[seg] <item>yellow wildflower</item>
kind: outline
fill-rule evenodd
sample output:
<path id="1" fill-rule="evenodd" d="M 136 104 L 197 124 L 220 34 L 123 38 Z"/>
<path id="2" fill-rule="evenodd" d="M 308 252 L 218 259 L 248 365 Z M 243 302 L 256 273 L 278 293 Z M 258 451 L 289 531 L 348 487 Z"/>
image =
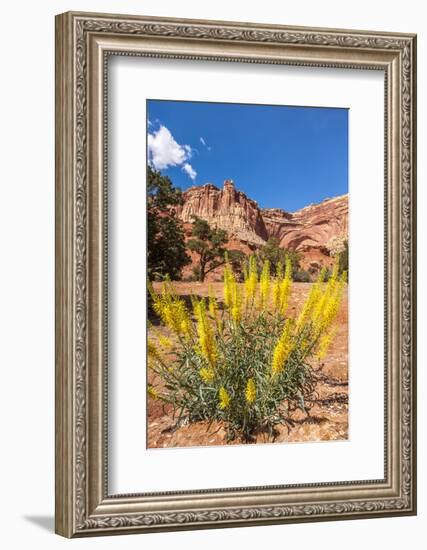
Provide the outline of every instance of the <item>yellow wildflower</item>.
<path id="1" fill-rule="evenodd" d="M 241 301 L 241 293 L 238 284 L 234 281 L 232 292 L 232 300 L 231 315 L 235 323 L 239 323 L 241 319 L 242 314 Z"/>
<path id="2" fill-rule="evenodd" d="M 214 375 L 215 377 L 214 371 L 210 368 L 209 368 L 204 367 L 199 370 L 199 374 L 204 383 L 210 384 L 214 379 Z"/>
<path id="3" fill-rule="evenodd" d="M 308 319 L 311 315 L 314 308 L 318 301 L 322 296 L 322 285 L 326 274 L 326 270 L 322 269 L 319 274 L 318 278 L 311 288 L 308 296 L 298 317 L 297 322 L 297 326 L 299 330 Z"/>
<path id="4" fill-rule="evenodd" d="M 327 284 L 326 290 L 314 310 L 312 318 L 315 330 L 319 334 L 320 334 L 328 329 L 334 321 L 338 313 L 345 284 L 345 274 L 338 280 L 336 279 L 337 275 L 336 271 L 334 270 L 333 274 Z"/>
<path id="5" fill-rule="evenodd" d="M 329 332 L 323 335 L 320 339 L 318 349 L 316 354 L 319 360 L 323 359 L 326 355 L 333 338 L 334 337 L 336 333 L 336 329 L 334 329 Z"/>
<path id="6" fill-rule="evenodd" d="M 248 404 L 251 404 L 255 401 L 256 397 L 256 386 L 254 381 L 253 378 L 249 378 L 247 382 L 245 394 L 246 400 Z"/>
<path id="7" fill-rule="evenodd" d="M 230 397 L 226 389 L 222 386 L 219 391 L 219 409 L 224 410 L 228 408 L 230 404 Z"/>
<path id="8" fill-rule="evenodd" d="M 292 263 L 289 257 L 287 257 L 286 260 L 285 270 L 285 274 L 283 279 L 280 284 L 280 295 L 279 299 L 280 305 L 280 314 L 285 315 L 288 306 L 288 302 L 292 284 Z"/>
<path id="9" fill-rule="evenodd" d="M 339 263 L 338 259 L 334 262 L 333 271 L 332 269 L 331 279 L 335 281 L 338 279 L 339 269 Z"/>
<path id="10" fill-rule="evenodd" d="M 208 289 L 209 295 L 209 311 L 212 317 L 215 318 L 218 310 L 218 304 L 216 298 L 215 299 L 213 288 L 210 284 Z"/>
<path id="11" fill-rule="evenodd" d="M 311 317 L 312 317 L 312 321 L 316 324 L 317 320 L 322 316 L 324 309 L 326 305 L 330 300 L 332 296 L 334 296 L 337 289 L 338 267 L 338 263 L 336 262 L 333 269 L 332 273 L 326 285 L 326 287 L 319 297 L 316 304 L 314 304 Z"/>
<path id="12" fill-rule="evenodd" d="M 245 291 L 245 299 L 247 307 L 252 304 L 255 296 L 258 280 L 258 274 L 257 269 L 256 260 L 255 256 L 251 255 L 249 259 L 249 268 L 245 275 L 244 285 Z"/>
<path id="13" fill-rule="evenodd" d="M 147 391 L 148 395 L 154 399 L 158 399 L 159 397 L 159 395 L 157 391 L 153 386 L 149 385 L 148 384 Z"/>
<path id="14" fill-rule="evenodd" d="M 234 275 L 228 262 L 227 262 L 224 269 L 224 302 L 226 307 L 230 309 L 231 316 L 236 324 L 241 320 L 242 311 L 241 308 L 241 293 L 239 287 L 237 283 Z"/>
<path id="15" fill-rule="evenodd" d="M 279 304 L 280 314 L 285 315 L 288 306 L 289 298 L 291 287 L 291 280 L 285 278 L 280 282 Z"/>
<path id="16" fill-rule="evenodd" d="M 150 359 L 155 360 L 161 360 L 161 356 L 159 351 L 157 347 L 153 341 L 152 340 L 148 340 L 148 355 Z"/>
<path id="17" fill-rule="evenodd" d="M 286 319 L 284 327 L 282 333 L 278 340 L 273 352 L 272 363 L 271 369 L 273 374 L 278 374 L 283 371 L 286 361 L 289 355 L 292 350 L 292 323 L 290 319 Z"/>
<path id="18" fill-rule="evenodd" d="M 262 309 L 268 305 L 270 288 L 270 263 L 268 259 L 264 263 L 260 278 L 260 300 L 259 304 Z"/>
<path id="19" fill-rule="evenodd" d="M 274 311 L 276 311 L 280 309 L 280 289 L 281 281 L 277 278 L 273 281 L 272 286 L 272 299 Z"/>
<path id="20" fill-rule="evenodd" d="M 219 309 L 217 300 L 214 294 L 214 289 L 213 291 L 212 285 L 209 285 L 209 312 L 212 317 L 215 321 L 219 332 L 220 334 L 222 331 L 222 321 L 218 312 L 218 308 Z"/>
<path id="21" fill-rule="evenodd" d="M 176 313 L 179 320 L 179 325 L 181 332 L 181 334 L 187 337 L 191 337 L 191 322 L 189 314 L 184 302 L 182 299 L 177 300 Z"/>
<path id="22" fill-rule="evenodd" d="M 336 317 L 338 313 L 341 300 L 341 296 L 340 287 L 338 287 L 333 294 L 332 294 L 324 305 L 323 310 L 320 316 L 316 321 L 314 325 L 317 332 L 320 333 L 324 331 L 332 324 Z"/>
<path id="23" fill-rule="evenodd" d="M 191 327 L 192 327 L 190 319 L 187 313 L 184 317 L 183 315 L 180 325 L 181 334 L 188 340 L 191 336 Z"/>
<path id="24" fill-rule="evenodd" d="M 165 349 L 170 349 L 172 346 L 173 345 L 171 339 L 159 332 L 156 332 L 156 336 L 161 346 Z"/>
<path id="25" fill-rule="evenodd" d="M 191 332 L 191 324 L 188 312 L 184 302 L 181 298 L 177 297 L 173 287 L 170 282 L 167 281 L 163 283 L 161 296 L 153 291 L 151 284 L 149 287 L 150 293 L 153 299 L 153 309 L 167 327 L 179 336 L 190 336 Z"/>
<path id="26" fill-rule="evenodd" d="M 315 327 L 320 328 L 320 321 L 325 308 L 325 306 L 328 302 L 330 298 L 331 290 L 331 285 L 328 284 L 326 288 L 318 297 L 316 302 L 312 304 L 310 315 L 312 321 Z"/>
<path id="27" fill-rule="evenodd" d="M 208 362 L 211 366 L 215 365 L 217 357 L 217 349 L 213 331 L 206 314 L 206 308 L 204 299 L 199 301 L 195 301 L 194 306 L 194 311 L 197 321 L 198 343 L 199 352 Z"/>

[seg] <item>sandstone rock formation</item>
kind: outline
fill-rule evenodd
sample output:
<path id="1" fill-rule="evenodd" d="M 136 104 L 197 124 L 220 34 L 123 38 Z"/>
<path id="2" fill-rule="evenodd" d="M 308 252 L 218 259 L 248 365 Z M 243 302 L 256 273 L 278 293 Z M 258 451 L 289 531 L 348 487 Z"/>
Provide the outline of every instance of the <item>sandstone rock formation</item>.
<path id="1" fill-rule="evenodd" d="M 316 265 L 330 265 L 333 261 L 331 257 L 334 250 L 344 240 L 348 238 L 348 194 L 328 199 L 318 204 L 310 205 L 295 212 L 287 212 L 279 208 L 261 209 L 255 201 L 247 197 L 245 193 L 237 190 L 231 180 L 226 180 L 222 190 L 210 183 L 193 187 L 184 192 L 184 203 L 176 212 L 187 228 L 195 216 L 205 219 L 209 224 L 227 230 L 230 240 L 229 247 L 251 250 L 263 245 L 271 237 L 277 237 L 281 247 L 301 252 L 302 258 L 301 264 L 305 268 Z"/>
<path id="2" fill-rule="evenodd" d="M 185 203 L 179 210 L 178 214 L 184 223 L 193 221 L 193 215 L 208 221 L 210 225 L 224 229 L 231 235 L 244 242 L 261 245 L 265 243 L 269 236 L 262 217 L 261 211 L 256 202 L 246 196 L 243 192 L 236 190 L 232 180 L 225 180 L 223 190 L 218 189 L 215 185 L 209 183 L 202 186 L 193 187 L 184 192 Z"/>
<path id="3" fill-rule="evenodd" d="M 329 266 L 332 262 L 331 255 L 343 240 L 348 239 L 348 194 L 325 200 L 318 204 L 308 206 L 293 213 L 289 213 L 276 209 L 262 209 L 262 214 L 269 236 L 278 237 L 281 247 L 301 252 L 303 256 L 303 264 L 306 268 L 313 260 Z"/>

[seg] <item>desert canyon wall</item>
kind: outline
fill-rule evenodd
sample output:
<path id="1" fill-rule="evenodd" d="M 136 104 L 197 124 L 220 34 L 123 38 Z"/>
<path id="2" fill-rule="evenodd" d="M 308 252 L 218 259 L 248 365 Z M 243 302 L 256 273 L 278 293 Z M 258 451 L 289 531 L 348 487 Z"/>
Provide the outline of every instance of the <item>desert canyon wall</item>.
<path id="1" fill-rule="evenodd" d="M 177 215 L 183 222 L 187 235 L 191 230 L 191 223 L 194 216 L 204 219 L 212 226 L 226 230 L 230 240 L 227 247 L 242 250 L 247 253 L 265 244 L 270 237 L 277 238 L 281 247 L 301 252 L 302 258 L 301 264 L 304 269 L 317 268 L 321 265 L 331 265 L 333 252 L 343 241 L 348 239 L 348 194 L 324 200 L 320 203 L 307 206 L 295 212 L 290 212 L 277 208 L 263 209 L 258 206 L 257 202 L 247 197 L 244 192 L 237 190 L 232 180 L 226 180 L 222 189 L 210 183 L 200 186 L 191 187 L 183 193 L 185 203 L 177 209 Z"/>

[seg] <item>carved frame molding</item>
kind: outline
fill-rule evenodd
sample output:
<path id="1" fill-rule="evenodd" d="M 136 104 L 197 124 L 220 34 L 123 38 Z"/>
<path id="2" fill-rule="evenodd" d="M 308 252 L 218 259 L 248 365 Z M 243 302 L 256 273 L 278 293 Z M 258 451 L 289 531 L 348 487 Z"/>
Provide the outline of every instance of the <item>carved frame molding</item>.
<path id="1" fill-rule="evenodd" d="M 135 532 L 386 516 L 416 514 L 416 468 L 415 375 L 416 345 L 415 322 L 416 293 L 415 189 L 416 39 L 415 35 L 322 29 L 311 29 L 225 22 L 182 20 L 69 12 L 56 17 L 56 351 L 56 532 L 67 537 Z M 106 60 L 109 55 L 131 55 L 254 63 L 282 63 L 306 66 L 364 68 L 385 71 L 385 143 L 386 185 L 388 206 L 386 213 L 386 272 L 389 279 L 386 316 L 387 338 L 385 480 L 355 482 L 142 495 L 108 495 L 106 473 L 106 391 L 104 319 L 105 220 L 106 140 L 105 136 Z"/>

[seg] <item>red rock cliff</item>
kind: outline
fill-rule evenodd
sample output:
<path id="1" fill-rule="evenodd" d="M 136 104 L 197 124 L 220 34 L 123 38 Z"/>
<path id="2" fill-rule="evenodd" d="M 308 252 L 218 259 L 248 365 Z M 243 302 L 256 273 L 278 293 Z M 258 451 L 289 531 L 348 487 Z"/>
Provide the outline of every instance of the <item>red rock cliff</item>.
<path id="1" fill-rule="evenodd" d="M 244 245 L 254 247 L 262 245 L 271 237 L 278 237 L 281 247 L 300 251 L 304 258 L 302 265 L 307 268 L 313 262 L 331 264 L 330 254 L 344 240 L 348 238 L 348 195 L 327 199 L 318 204 L 311 205 L 292 213 L 279 209 L 261 209 L 255 201 L 249 198 L 242 192 L 237 190 L 231 180 L 226 180 L 222 190 L 210 183 L 202 186 L 193 187 L 184 192 L 184 204 L 178 210 L 178 215 L 185 224 L 191 222 L 194 216 L 204 219 L 212 225 L 226 230 L 235 245 L 239 241 Z"/>
<path id="2" fill-rule="evenodd" d="M 232 180 L 225 180 L 223 190 L 218 189 L 215 185 L 209 183 L 203 186 L 193 187 L 184 192 L 184 205 L 179 209 L 178 213 L 184 223 L 191 222 L 194 215 L 207 221 L 213 226 L 224 229 L 232 236 L 242 241 L 260 245 L 264 244 L 269 236 L 265 226 L 261 211 L 256 202 L 246 196 L 243 192 L 236 190 Z"/>

